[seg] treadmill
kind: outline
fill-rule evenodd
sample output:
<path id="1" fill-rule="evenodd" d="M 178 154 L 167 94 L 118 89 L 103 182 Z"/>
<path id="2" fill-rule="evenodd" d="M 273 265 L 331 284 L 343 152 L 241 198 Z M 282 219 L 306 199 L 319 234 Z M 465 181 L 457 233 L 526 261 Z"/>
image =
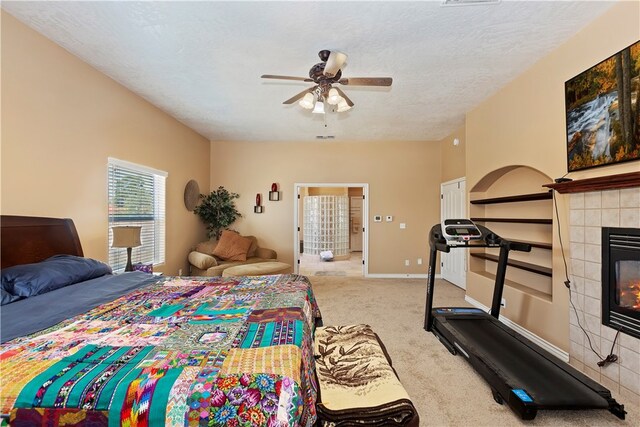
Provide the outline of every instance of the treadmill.
<path id="1" fill-rule="evenodd" d="M 432 227 L 429 238 L 430 252 L 426 306 L 424 329 L 432 332 L 453 355 L 461 354 L 487 382 L 492 390 L 494 400 L 500 404 L 506 402 L 512 410 L 524 420 L 535 419 L 538 410 L 560 410 L 607 409 L 620 419 L 625 419 L 624 405 L 617 403 L 609 390 L 502 323 L 498 320 L 500 311 L 509 251 L 531 251 L 531 245 L 509 241 L 500 237 L 485 227 L 465 219 L 460 220 L 447 220 Z M 452 249 L 487 248 L 500 248 L 496 278 L 490 314 L 476 308 L 460 307 L 433 307 L 434 279 L 437 251 L 448 253 Z"/>

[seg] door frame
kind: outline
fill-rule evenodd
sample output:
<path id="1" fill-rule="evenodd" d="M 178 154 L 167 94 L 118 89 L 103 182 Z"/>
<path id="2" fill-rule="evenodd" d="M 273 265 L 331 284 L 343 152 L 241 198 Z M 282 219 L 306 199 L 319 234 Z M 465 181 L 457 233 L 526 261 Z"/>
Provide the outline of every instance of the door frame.
<path id="1" fill-rule="evenodd" d="M 363 277 L 369 277 L 368 260 L 368 251 L 369 229 L 368 221 L 369 203 L 369 187 L 368 183 L 294 183 L 294 219 L 293 223 L 294 269 L 294 273 L 299 274 L 300 256 L 298 231 L 299 225 L 299 205 L 300 189 L 304 187 L 337 187 L 362 188 L 363 196 L 363 202 L 362 215 L 363 219 L 362 223 L 364 230 L 362 234 L 362 254 L 363 264 L 362 269 Z"/>
<path id="2" fill-rule="evenodd" d="M 349 226 L 349 234 L 351 235 L 352 230 L 351 217 L 352 212 L 353 200 L 363 200 L 362 196 L 349 196 L 349 221 L 350 219 Z M 364 237 L 360 237 L 359 250 L 355 251 L 353 249 L 353 243 L 355 240 L 350 238 L 349 251 L 352 252 L 358 252 L 363 253 Z M 364 201 L 360 206 L 360 223 L 363 227 L 363 209 Z M 363 230 L 362 234 L 365 231 Z"/>

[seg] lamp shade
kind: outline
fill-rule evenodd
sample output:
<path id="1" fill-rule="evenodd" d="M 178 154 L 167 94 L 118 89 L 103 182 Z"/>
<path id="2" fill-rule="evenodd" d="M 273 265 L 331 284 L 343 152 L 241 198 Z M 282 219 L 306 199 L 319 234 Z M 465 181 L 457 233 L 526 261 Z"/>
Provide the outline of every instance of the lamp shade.
<path id="1" fill-rule="evenodd" d="M 336 105 L 343 99 L 335 88 L 331 88 L 328 93 L 327 102 L 328 104 L 332 105 Z"/>
<path id="2" fill-rule="evenodd" d="M 349 106 L 345 99 L 344 98 L 338 103 L 337 108 L 337 112 L 342 112 L 347 111 L 353 107 Z"/>
<path id="3" fill-rule="evenodd" d="M 140 236 L 141 232 L 141 226 L 119 226 L 117 227 L 112 227 L 113 237 L 112 247 L 121 248 L 130 248 L 140 246 L 141 244 Z"/>
<path id="4" fill-rule="evenodd" d="M 317 100 L 314 108 L 312 112 L 312 113 L 321 114 L 325 114 L 324 106 L 324 102 L 320 100 Z"/>
<path id="5" fill-rule="evenodd" d="M 314 97 L 312 93 L 307 93 L 299 102 L 300 106 L 306 109 L 312 109 L 314 106 Z"/>

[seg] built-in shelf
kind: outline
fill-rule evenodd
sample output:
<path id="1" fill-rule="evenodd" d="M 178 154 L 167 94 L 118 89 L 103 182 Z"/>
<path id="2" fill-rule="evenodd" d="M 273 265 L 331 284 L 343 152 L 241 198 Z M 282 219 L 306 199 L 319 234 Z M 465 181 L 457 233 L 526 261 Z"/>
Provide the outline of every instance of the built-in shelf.
<path id="1" fill-rule="evenodd" d="M 492 198 L 477 199 L 470 202 L 472 204 L 481 204 L 479 205 L 490 204 L 508 203 L 517 202 L 534 201 L 543 200 L 548 200 L 552 199 L 552 190 L 542 193 L 536 193 L 517 195 Z"/>
<path id="2" fill-rule="evenodd" d="M 579 179 L 568 182 L 545 184 L 542 186 L 553 189 L 561 193 L 573 193 L 597 191 L 636 187 L 640 187 L 640 172 L 627 173 L 607 176 L 583 179 Z"/>
<path id="3" fill-rule="evenodd" d="M 491 222 L 514 223 L 539 224 L 552 224 L 552 220 L 543 218 L 488 218 L 472 217 L 471 220 L 478 222 Z"/>
<path id="4" fill-rule="evenodd" d="M 505 287 L 513 288 L 519 291 L 548 302 L 552 302 L 552 296 L 551 294 L 514 281 L 505 278 Z M 491 281 L 495 282 L 496 275 L 486 271 L 471 271 L 472 274 L 475 274 Z"/>
<path id="5" fill-rule="evenodd" d="M 516 260 L 509 259 L 506 265 L 516 268 L 538 274 L 549 277 L 552 277 L 552 270 L 551 268 Z M 495 255 L 484 253 L 471 253 L 470 255 L 474 257 L 495 262 L 498 262 L 499 257 Z"/>
<path id="6" fill-rule="evenodd" d="M 505 287 L 522 293 L 530 297 L 548 302 L 552 301 L 553 286 L 552 273 L 553 258 L 552 249 L 553 233 L 553 190 L 541 186 L 550 181 L 549 177 L 529 168 L 514 167 L 503 173 L 492 173 L 482 180 L 480 185 L 471 190 L 469 205 L 471 220 L 487 227 L 508 241 L 527 244 L 536 249 L 529 253 L 519 253 L 507 261 L 508 266 L 505 281 Z M 496 266 L 499 259 L 497 252 L 486 249 L 479 249 L 470 253 L 469 285 L 480 284 L 487 286 L 496 281 Z M 507 312 L 515 308 L 511 307 Z"/>
<path id="7" fill-rule="evenodd" d="M 541 242 L 530 241 L 517 239 L 511 239 L 507 237 L 505 239 L 512 242 L 523 243 L 531 245 L 532 247 L 550 250 L 552 249 L 552 245 L 551 243 Z"/>

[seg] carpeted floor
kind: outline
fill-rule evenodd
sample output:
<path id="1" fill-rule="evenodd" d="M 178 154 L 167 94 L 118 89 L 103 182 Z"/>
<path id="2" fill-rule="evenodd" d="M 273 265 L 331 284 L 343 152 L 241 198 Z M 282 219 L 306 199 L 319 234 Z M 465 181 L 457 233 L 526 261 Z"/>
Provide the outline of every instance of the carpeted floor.
<path id="1" fill-rule="evenodd" d="M 399 376 L 419 413 L 422 426 L 516 426 L 520 425 L 551 426 L 640 426 L 640 409 L 614 396 L 628 410 L 627 419 L 623 422 L 607 411 L 540 411 L 534 421 L 522 422 L 507 406 L 495 404 L 489 388 L 481 377 L 459 356 L 453 356 L 441 345 L 433 335 L 423 330 L 426 281 L 422 279 L 370 279 L 354 277 L 334 277 L 312 276 L 310 280 L 326 325 L 340 325 L 363 323 L 371 325 L 385 343 Z M 463 290 L 438 279 L 435 306 L 467 306 Z"/>
<path id="2" fill-rule="evenodd" d="M 347 275 L 346 272 L 342 271 L 317 271 L 313 274 L 316 276 L 345 276 Z"/>

